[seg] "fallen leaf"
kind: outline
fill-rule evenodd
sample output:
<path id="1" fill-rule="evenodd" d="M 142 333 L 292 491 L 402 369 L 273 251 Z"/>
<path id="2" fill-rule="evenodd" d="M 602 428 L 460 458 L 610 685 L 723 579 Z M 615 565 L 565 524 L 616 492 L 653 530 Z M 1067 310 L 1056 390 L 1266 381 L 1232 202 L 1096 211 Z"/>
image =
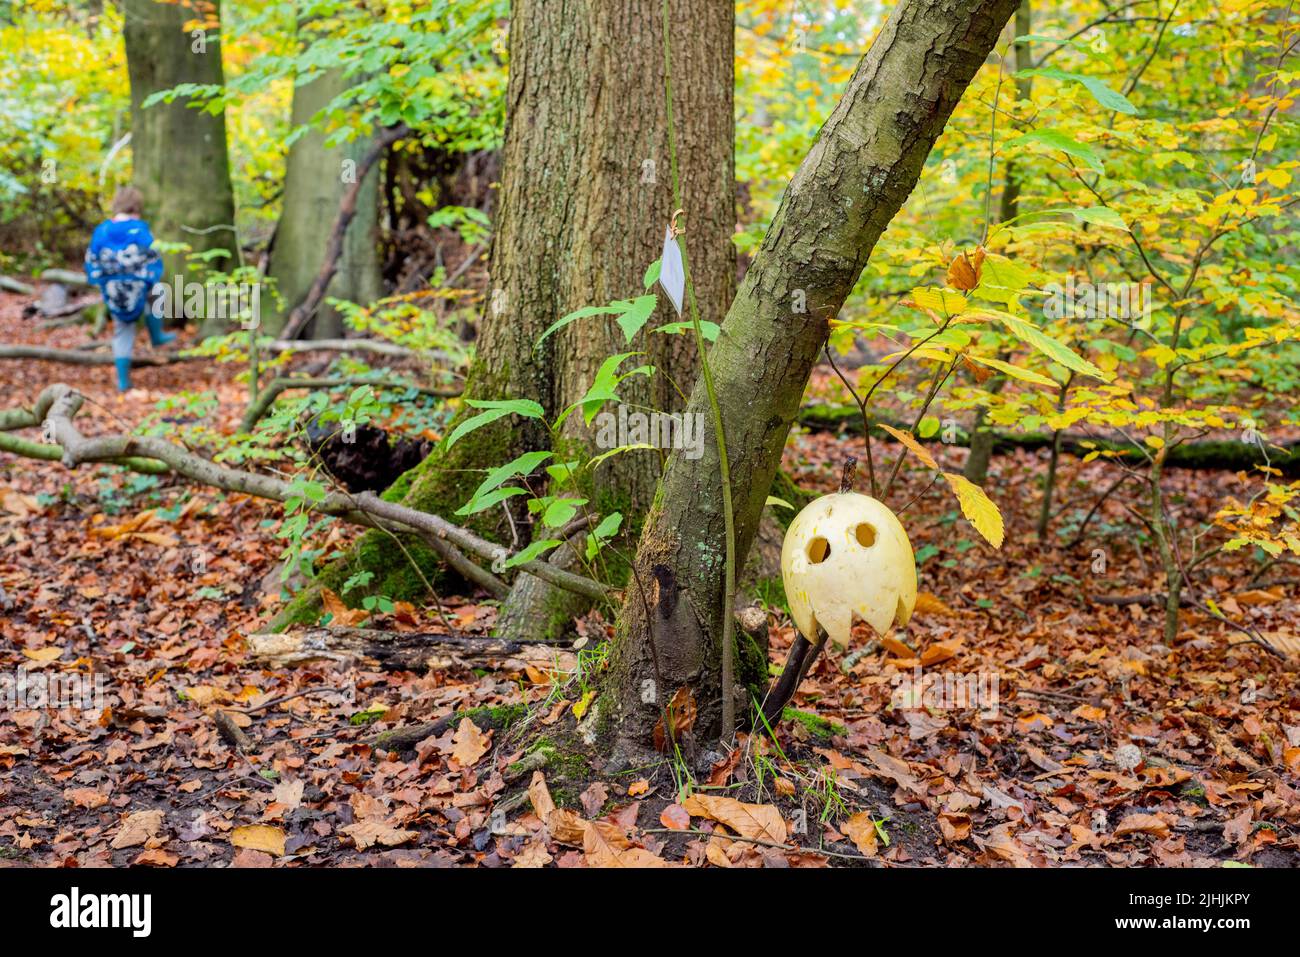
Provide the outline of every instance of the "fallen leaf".
<path id="1" fill-rule="evenodd" d="M 615 825 L 599 822 L 586 822 L 583 837 L 584 855 L 589 866 L 604 868 L 660 868 L 672 866 L 667 862 L 646 849 L 634 846 Z"/>
<path id="2" fill-rule="evenodd" d="M 690 815 L 681 805 L 674 803 L 666 806 L 660 814 L 660 821 L 665 827 L 675 830 L 688 830 L 690 826 Z"/>
<path id="3" fill-rule="evenodd" d="M 74 788 L 63 791 L 64 799 L 79 807 L 93 810 L 107 804 L 109 800 L 108 796 L 92 788 Z"/>
<path id="4" fill-rule="evenodd" d="M 113 849 L 122 849 L 142 845 L 159 834 L 164 823 L 164 812 L 160 810 L 148 810 L 132 813 L 126 818 L 111 845 Z"/>
<path id="5" fill-rule="evenodd" d="M 609 792 L 605 784 L 598 782 L 592 782 L 582 793 L 579 798 L 584 810 L 589 817 L 596 817 L 608 798 Z"/>
<path id="6" fill-rule="evenodd" d="M 879 833 L 872 816 L 869 812 L 862 811 L 855 814 L 842 823 L 839 829 L 850 838 L 861 854 L 867 857 L 875 857 L 877 853 Z"/>
<path id="7" fill-rule="evenodd" d="M 514 857 L 511 867 L 518 868 L 541 868 L 552 862 L 553 858 L 542 844 L 538 842 L 533 842 L 525 846 L 523 850 Z"/>
<path id="8" fill-rule="evenodd" d="M 257 824 L 237 827 L 229 834 L 232 846 L 260 851 L 279 857 L 285 854 L 285 833 L 282 829 L 269 825 Z"/>
<path id="9" fill-rule="evenodd" d="M 741 836 L 782 844 L 787 840 L 787 826 L 778 808 L 770 805 L 760 805 L 744 803 L 732 798 L 712 795 L 694 794 L 684 800 L 681 805 L 691 815 L 710 819 L 723 824 Z"/>
<path id="10" fill-rule="evenodd" d="M 471 767 L 481 759 L 490 749 L 490 737 L 486 735 L 468 718 L 463 717 L 452 739 L 453 749 L 451 757 L 462 767 Z"/>
<path id="11" fill-rule="evenodd" d="M 917 592 L 914 608 L 914 614 L 935 615 L 952 617 L 957 616 L 958 612 L 933 594 L 925 591 Z"/>
<path id="12" fill-rule="evenodd" d="M 672 727 L 672 740 L 679 741 L 683 735 L 688 733 L 693 729 L 698 713 L 697 704 L 688 686 L 682 685 L 675 693 L 667 708 L 667 715 Z M 662 753 L 667 750 L 669 739 L 665 732 L 663 717 L 661 716 L 654 729 L 654 741 L 656 749 Z"/>
<path id="13" fill-rule="evenodd" d="M 395 827 L 380 819 L 368 818 L 340 828 L 340 832 L 351 838 L 358 850 L 364 850 L 376 844 L 390 847 L 399 845 L 418 837 L 418 832 Z"/>
<path id="14" fill-rule="evenodd" d="M 1150 833 L 1161 839 L 1169 836 L 1170 826 L 1164 819 L 1154 814 L 1142 813 L 1132 813 L 1123 819 L 1115 830 L 1115 836 L 1121 837 L 1137 833 Z"/>

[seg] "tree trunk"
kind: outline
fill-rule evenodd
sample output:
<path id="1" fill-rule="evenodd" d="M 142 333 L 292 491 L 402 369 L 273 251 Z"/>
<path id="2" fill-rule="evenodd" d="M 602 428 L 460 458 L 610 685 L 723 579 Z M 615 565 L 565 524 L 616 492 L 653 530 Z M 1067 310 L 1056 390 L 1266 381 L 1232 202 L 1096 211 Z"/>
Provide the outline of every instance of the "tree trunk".
<path id="1" fill-rule="evenodd" d="M 229 173 L 224 112 L 213 113 L 188 107 L 185 97 L 144 108 L 143 103 L 151 94 L 185 83 L 223 85 L 218 0 L 211 3 L 212 19 L 203 30 L 186 31 L 186 24 L 202 19 L 189 7 L 157 0 L 124 0 L 124 37 L 130 86 L 134 182 L 144 193 L 146 214 L 156 239 L 187 243 L 195 253 L 221 248 L 237 256 L 237 238 L 234 228 L 235 208 Z M 165 255 L 164 282 L 178 275 L 188 278 L 183 254 Z M 213 268 L 225 268 L 227 260 L 212 262 Z"/>
<path id="2" fill-rule="evenodd" d="M 529 398 L 541 404 L 551 418 L 585 394 L 602 361 L 615 352 L 643 351 L 635 360 L 659 369 L 653 379 L 633 377 L 619 389 L 625 404 L 648 410 L 676 411 L 683 405 L 672 382 L 685 391 L 694 382 L 698 361 L 690 337 L 649 332 L 678 316 L 663 303 L 631 345 L 607 316 L 579 320 L 537 345 L 545 328 L 574 309 L 642 295 L 644 270 L 658 257 L 672 215 L 659 0 L 591 0 L 573 5 L 521 0 L 512 9 L 503 172 L 491 259 L 492 284 L 466 389 L 466 399 Z M 734 290 L 734 8 L 722 0 L 672 0 L 674 22 L 691 25 L 672 36 L 681 182 L 691 206 L 682 220 L 703 318 L 720 322 Z M 503 464 L 524 451 L 550 447 L 549 435 L 534 421 L 511 416 L 471 433 L 448 450 L 440 448 L 390 492 L 412 507 L 447 515 L 467 501 L 486 467 Z M 594 512 L 624 514 L 624 528 L 635 529 L 653 497 L 662 461 L 656 452 L 618 454 L 604 463 L 583 493 Z M 400 550 L 380 536 L 367 534 L 351 552 L 322 575 L 331 589 L 361 567 L 377 572 L 371 588 L 394 598 L 411 597 L 423 590 Z M 560 621 L 553 608 L 565 601 L 551 590 L 522 581 L 503 620 L 513 623 Z M 505 543 L 526 543 L 530 517 L 518 513 L 510 524 L 499 509 L 483 516 Z M 594 448 L 596 435 L 575 416 L 566 425 L 564 459 L 577 459 Z M 319 605 L 313 588 L 284 610 L 276 624 L 313 619 Z"/>
<path id="3" fill-rule="evenodd" d="M 290 311 L 305 298 L 324 262 L 331 231 L 344 193 L 354 184 L 361 158 L 372 142 L 367 136 L 331 147 L 326 145 L 328 133 L 315 126 L 292 144 L 288 156 L 283 207 L 270 259 L 270 271 L 283 308 L 264 310 L 264 327 L 268 335 L 278 335 Z M 347 229 L 337 269 L 326 296 L 366 304 L 382 296 L 377 230 L 379 169 L 377 164 L 366 173 L 357 202 L 356 213 Z M 338 68 L 294 89 L 291 124 L 293 129 L 306 124 L 333 99 L 352 85 Z M 340 313 L 323 302 L 308 326 L 306 338 L 336 338 L 344 331 Z"/>
<path id="4" fill-rule="evenodd" d="M 916 184 L 931 147 L 1016 6 L 1016 0 L 904 0 L 894 9 L 786 192 L 783 202 L 728 314 L 721 336 L 709 353 L 730 454 L 738 556 L 747 553 L 808 378 L 828 334 L 828 326 L 856 282 L 877 239 Z M 651 595 L 651 608 L 644 607 L 637 589 L 629 589 L 617 628 L 610 688 L 601 705 L 611 708 L 617 758 L 628 758 L 648 746 L 662 706 L 685 683 L 700 707 L 695 731 L 707 737 L 721 732 L 721 695 L 719 638 L 724 610 L 722 606 L 725 544 L 715 437 L 706 434 L 702 459 L 671 456 L 634 560 L 637 575 Z M 709 408 L 705 388 L 697 384 L 687 410 L 703 413 Z M 794 304 L 806 301 L 806 312 L 794 312 Z"/>

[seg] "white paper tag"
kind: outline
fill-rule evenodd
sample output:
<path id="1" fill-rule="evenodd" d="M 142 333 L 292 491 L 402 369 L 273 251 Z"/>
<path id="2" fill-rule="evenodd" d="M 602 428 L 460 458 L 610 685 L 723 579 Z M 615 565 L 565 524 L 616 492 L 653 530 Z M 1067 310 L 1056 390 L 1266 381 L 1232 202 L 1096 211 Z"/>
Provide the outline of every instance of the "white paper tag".
<path id="1" fill-rule="evenodd" d="M 674 238 L 670 227 L 666 232 L 661 258 L 659 283 L 672 302 L 679 316 L 682 314 L 685 285 L 685 274 L 680 247 Z"/>

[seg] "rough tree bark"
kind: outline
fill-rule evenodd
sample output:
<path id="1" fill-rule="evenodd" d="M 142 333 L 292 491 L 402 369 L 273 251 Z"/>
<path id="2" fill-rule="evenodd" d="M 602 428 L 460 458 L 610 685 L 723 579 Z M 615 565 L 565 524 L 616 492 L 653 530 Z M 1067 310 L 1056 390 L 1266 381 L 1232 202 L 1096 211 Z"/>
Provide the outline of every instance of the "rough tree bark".
<path id="1" fill-rule="evenodd" d="M 585 394 L 600 363 L 614 352 L 644 351 L 636 360 L 661 370 L 653 379 L 633 378 L 620 390 L 626 404 L 672 412 L 683 406 L 671 380 L 686 392 L 695 378 L 697 359 L 690 337 L 648 333 L 677 316 L 663 304 L 630 346 L 611 318 L 582 319 L 537 345 L 543 330 L 571 310 L 637 296 L 647 266 L 658 257 L 672 210 L 664 99 L 660 0 L 588 0 L 574 4 L 521 0 L 512 6 L 507 117 L 499 207 L 491 258 L 492 284 L 480 326 L 476 359 L 467 380 L 467 399 L 529 398 L 539 402 L 551 417 Z M 703 317 L 719 322 L 734 292 L 734 6 L 724 0 L 672 0 L 674 22 L 690 25 L 673 35 L 681 180 L 692 207 L 683 221 Z M 414 507 L 449 515 L 468 499 L 486 467 L 502 464 L 525 450 L 550 447 L 549 436 L 532 421 L 509 416 L 430 456 L 387 494 Z M 653 497 L 661 460 L 653 451 L 617 455 L 602 465 L 585 494 L 595 511 L 621 511 L 632 528 Z M 395 598 L 422 592 L 422 581 L 392 542 L 369 535 L 321 576 L 331 589 L 361 567 L 376 572 L 371 588 Z M 568 624 L 576 607 L 567 597 L 524 581 L 503 612 L 504 633 L 534 637 Z M 306 589 L 277 619 L 277 625 L 314 620 L 319 608 L 318 588 Z M 594 446 L 595 434 L 573 416 L 560 453 L 571 459 Z M 508 543 L 529 533 L 526 515 L 507 525 L 499 510 L 488 518 Z"/>
<path id="2" fill-rule="evenodd" d="M 283 307 L 266 313 L 264 321 L 268 334 L 278 335 L 290 311 L 305 298 L 325 259 L 331 225 L 337 218 L 340 202 L 371 140 L 365 137 L 331 147 L 325 145 L 329 134 L 315 126 L 290 146 L 286 172 L 284 203 L 270 259 L 270 271 Z M 377 230 L 379 169 L 377 164 L 366 173 L 357 200 L 356 214 L 347 228 L 336 272 L 327 290 L 327 296 L 365 304 L 382 296 Z M 316 114 L 352 85 L 340 69 L 333 69 L 305 84 L 294 86 L 291 125 L 295 128 L 309 123 Z M 308 338 L 330 338 L 339 336 L 343 329 L 341 314 L 323 303 L 307 327 Z"/>
<path id="3" fill-rule="evenodd" d="M 159 0 L 123 0 L 124 36 L 130 87 L 134 183 L 144 192 L 146 213 L 157 239 L 188 243 L 196 253 L 219 248 L 235 253 L 237 240 L 234 230 L 235 207 L 229 172 L 224 112 L 213 113 L 188 107 L 185 98 L 144 108 L 143 103 L 152 94 L 185 83 L 223 85 L 218 0 L 201 5 L 202 10 Z M 183 255 L 165 255 L 165 281 L 176 275 L 187 276 Z M 225 262 L 215 262 L 214 268 L 224 268 Z M 211 14 L 204 23 L 203 11 Z"/>
<path id="4" fill-rule="evenodd" d="M 915 186 L 928 153 L 966 87 L 989 55 L 1017 0 L 903 0 L 894 9 L 787 190 L 781 206 L 727 316 L 721 336 L 709 352 L 731 460 L 738 555 L 746 555 L 811 370 L 826 339 L 829 325 L 857 280 L 878 237 Z M 600 704 L 615 760 L 626 760 L 648 748 L 660 708 L 683 684 L 690 687 L 699 706 L 696 735 L 708 737 L 720 733 L 721 696 L 719 639 L 723 610 L 724 517 L 721 509 L 715 439 L 709 434 L 700 460 L 671 457 L 643 532 L 634 565 L 652 598 L 647 610 L 636 588 L 629 589 L 618 623 L 609 684 Z M 705 389 L 697 384 L 687 410 L 707 410 Z"/>

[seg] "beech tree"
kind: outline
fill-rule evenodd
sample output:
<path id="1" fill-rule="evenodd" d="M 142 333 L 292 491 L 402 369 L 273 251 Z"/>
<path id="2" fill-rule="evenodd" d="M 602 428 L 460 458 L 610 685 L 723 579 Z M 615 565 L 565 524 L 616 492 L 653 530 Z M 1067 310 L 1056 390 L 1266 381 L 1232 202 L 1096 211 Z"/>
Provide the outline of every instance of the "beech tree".
<path id="1" fill-rule="evenodd" d="M 382 295 L 377 229 L 379 168 L 377 162 L 364 172 L 357 168 L 372 141 L 367 136 L 329 146 L 330 132 L 313 125 L 291 145 L 287 161 L 283 206 L 271 252 L 270 271 L 283 307 L 264 316 L 267 334 L 278 334 L 290 312 L 305 299 L 326 257 L 331 225 L 336 220 L 343 195 L 361 176 L 361 188 L 356 201 L 356 211 L 345 232 L 334 276 L 326 290 L 326 296 L 369 304 Z M 351 84 L 341 69 L 334 69 L 294 85 L 291 125 L 294 130 L 309 123 Z M 313 338 L 334 338 L 342 333 L 342 318 L 329 304 L 321 303 L 307 328 Z"/>
<path id="2" fill-rule="evenodd" d="M 191 108 L 183 96 L 145 106 L 151 96 L 182 84 L 223 85 L 219 0 L 192 6 L 161 0 L 123 0 L 123 30 L 130 86 L 134 181 L 145 194 L 146 213 L 159 240 L 187 243 L 196 254 L 217 248 L 235 252 L 234 201 L 230 179 L 224 111 Z M 165 256 L 165 276 L 186 275 L 184 256 Z M 222 260 L 211 264 L 220 269 Z"/>
<path id="3" fill-rule="evenodd" d="M 624 402 L 669 412 L 683 405 L 673 385 L 688 390 L 697 369 L 695 349 L 688 335 L 649 335 L 649 329 L 679 318 L 663 304 L 631 345 L 613 320 L 603 316 L 574 323 L 543 339 L 546 329 L 573 310 L 632 298 L 643 292 L 645 267 L 657 257 L 674 210 L 670 186 L 660 0 L 609 0 L 574 12 L 543 0 L 524 0 L 513 5 L 510 30 L 510 67 L 500 203 L 491 257 L 491 285 L 466 386 L 466 419 L 477 412 L 472 402 L 531 399 L 552 416 L 585 394 L 602 362 L 612 354 L 639 350 L 659 374 L 624 383 Z M 673 1 L 677 21 L 692 25 L 671 36 L 679 77 L 678 129 L 681 182 L 692 204 L 684 223 L 702 311 L 716 322 L 725 312 L 735 286 L 734 231 L 733 5 L 725 0 Z M 520 452 L 551 447 L 551 437 L 533 420 L 510 416 L 477 430 L 449 448 L 442 447 L 385 496 L 414 508 L 448 516 L 465 503 L 482 478 L 482 469 L 501 464 Z M 398 543 L 376 531 L 322 573 L 321 585 L 335 590 L 358 570 L 374 572 L 368 592 L 401 599 L 423 592 L 425 578 L 407 556 L 433 569 L 436 557 L 419 542 Z M 624 453 L 604 463 L 586 495 L 598 511 L 620 511 L 632 529 L 651 501 L 662 464 L 654 451 Z M 571 621 L 575 600 L 524 575 L 503 609 L 504 629 L 517 622 L 535 635 L 549 633 Z M 319 616 L 320 589 L 307 588 L 277 620 L 280 625 Z M 592 449 L 595 434 L 574 416 L 563 437 L 571 449 Z M 513 534 L 499 509 L 479 528 Z M 512 530 L 527 544 L 528 516 L 518 514 Z M 348 600 L 359 601 L 366 592 L 354 588 Z"/>
<path id="4" fill-rule="evenodd" d="M 737 556 L 747 553 L 813 366 L 827 338 L 830 325 L 860 275 L 879 236 L 915 186 L 928 153 L 966 87 L 993 48 L 1017 0 L 902 0 L 890 15 L 790 185 L 709 354 L 729 454 Z M 647 603 L 638 589 L 629 588 L 617 626 L 610 686 L 600 705 L 611 709 L 615 754 L 629 757 L 648 745 L 663 705 L 682 686 L 688 686 L 699 707 L 698 736 L 730 735 L 733 729 L 720 727 L 723 694 L 733 695 L 744 714 L 745 688 L 723 688 L 721 637 L 724 614 L 726 531 L 712 418 L 701 459 L 691 461 L 676 453 L 670 458 L 636 554 L 634 575 L 656 585 Z M 687 411 L 708 412 L 710 402 L 702 382 L 693 391 Z"/>

